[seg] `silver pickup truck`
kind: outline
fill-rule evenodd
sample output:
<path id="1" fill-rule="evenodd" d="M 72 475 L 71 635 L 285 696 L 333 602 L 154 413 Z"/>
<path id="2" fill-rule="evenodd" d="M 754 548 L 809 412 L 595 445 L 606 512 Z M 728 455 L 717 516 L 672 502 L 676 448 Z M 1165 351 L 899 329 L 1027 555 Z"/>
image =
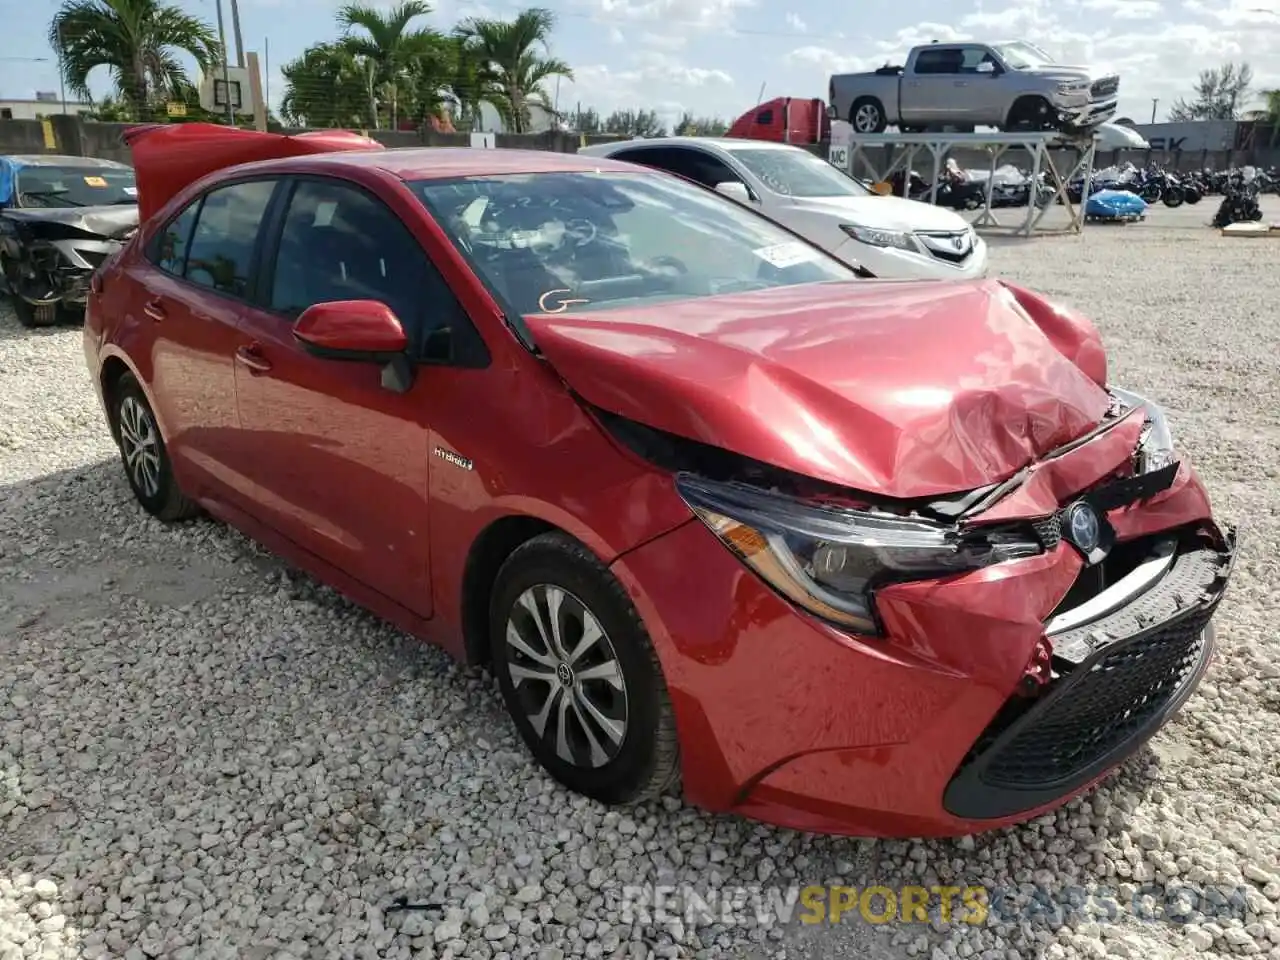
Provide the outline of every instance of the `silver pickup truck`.
<path id="1" fill-rule="evenodd" d="M 904 132 L 922 132 L 943 127 L 970 131 L 978 125 L 1013 131 L 1059 130 L 1069 133 L 1088 131 L 1109 120 L 1116 112 L 1120 77 L 1085 67 L 1058 64 L 1041 49 L 1022 40 L 987 44 L 966 42 L 926 44 L 912 49 L 904 66 L 887 66 L 873 72 L 831 76 L 829 84 L 828 111 L 832 119 L 848 120 L 858 134 L 880 133 L 893 124 Z"/>

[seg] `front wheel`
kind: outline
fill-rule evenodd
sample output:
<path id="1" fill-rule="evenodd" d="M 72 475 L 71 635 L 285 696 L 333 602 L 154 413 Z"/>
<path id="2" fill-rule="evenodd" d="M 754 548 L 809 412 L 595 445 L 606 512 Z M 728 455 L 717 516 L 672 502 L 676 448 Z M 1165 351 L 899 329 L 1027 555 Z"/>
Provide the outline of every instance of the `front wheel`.
<path id="1" fill-rule="evenodd" d="M 12 297 L 15 313 L 22 325 L 29 328 L 39 328 L 52 326 L 57 324 L 60 318 L 59 302 L 33 304 L 19 296 Z"/>
<path id="2" fill-rule="evenodd" d="M 146 512 L 163 521 L 169 522 L 191 518 L 199 513 L 199 507 L 185 496 L 176 482 L 168 452 L 153 412 L 136 378 L 131 373 L 124 373 L 110 392 L 112 425 L 120 451 L 127 478 L 137 500 Z"/>
<path id="3" fill-rule="evenodd" d="M 607 804 L 630 804 L 654 799 L 672 790 L 679 778 L 679 754 L 672 706 L 656 654 L 643 624 L 623 587 L 584 545 L 560 532 L 538 536 L 517 548 L 502 566 L 491 598 L 490 625 L 493 664 L 504 701 L 523 740 L 540 764 L 557 780 L 570 789 Z"/>
<path id="4" fill-rule="evenodd" d="M 1162 200 L 1165 206 L 1172 208 L 1178 207 L 1184 202 L 1185 196 L 1184 191 L 1180 188 L 1176 186 L 1171 186 L 1163 191 Z"/>

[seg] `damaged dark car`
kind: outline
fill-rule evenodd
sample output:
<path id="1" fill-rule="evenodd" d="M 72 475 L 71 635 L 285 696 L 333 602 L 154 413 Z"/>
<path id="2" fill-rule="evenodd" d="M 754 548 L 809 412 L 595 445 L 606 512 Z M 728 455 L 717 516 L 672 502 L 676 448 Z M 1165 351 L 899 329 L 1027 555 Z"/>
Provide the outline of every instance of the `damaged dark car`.
<path id="1" fill-rule="evenodd" d="M 64 317 L 82 315 L 93 273 L 134 234 L 138 225 L 137 189 L 134 170 L 128 165 L 105 159 L 54 155 L 0 156 L 0 285 L 12 301 L 20 322 L 29 327 L 52 325 Z"/>

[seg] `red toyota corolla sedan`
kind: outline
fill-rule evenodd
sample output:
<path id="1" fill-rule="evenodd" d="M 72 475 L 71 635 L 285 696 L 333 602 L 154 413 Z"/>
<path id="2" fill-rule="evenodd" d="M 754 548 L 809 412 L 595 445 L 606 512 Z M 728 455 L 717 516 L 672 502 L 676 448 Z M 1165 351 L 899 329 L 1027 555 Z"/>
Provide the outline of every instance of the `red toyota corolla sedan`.
<path id="1" fill-rule="evenodd" d="M 495 673 L 516 727 L 536 759 L 563 785 L 606 803 L 638 802 L 678 788 L 693 803 L 799 829 L 868 835 L 958 835 L 1028 819 L 1085 790 L 1150 737 L 1194 691 L 1213 653 L 1211 621 L 1231 573 L 1236 533 L 1215 523 L 1204 487 L 1176 451 L 1159 407 L 1110 383 L 1098 333 L 1084 317 L 1011 284 L 871 281 L 748 208 L 669 175 L 608 160 L 509 150 L 384 150 L 353 136 L 300 139 L 183 126 L 133 134 L 145 222 L 131 244 L 94 276 L 84 332 L 86 359 L 138 502 L 164 521 L 207 510 L 399 626 Z"/>

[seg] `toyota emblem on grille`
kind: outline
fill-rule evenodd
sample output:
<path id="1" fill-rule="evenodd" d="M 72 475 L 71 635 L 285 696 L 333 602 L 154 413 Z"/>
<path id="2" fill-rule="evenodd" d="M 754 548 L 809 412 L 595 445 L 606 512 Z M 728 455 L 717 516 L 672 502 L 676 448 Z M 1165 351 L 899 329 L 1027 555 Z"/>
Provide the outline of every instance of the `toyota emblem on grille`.
<path id="1" fill-rule="evenodd" d="M 959 251 L 963 250 L 964 244 L 963 238 L 961 236 L 957 236 L 952 239 L 952 244 L 955 250 Z"/>
<path id="2" fill-rule="evenodd" d="M 1067 507 L 1062 516 L 1063 537 L 1081 553 L 1089 565 L 1096 564 L 1106 557 L 1114 543 L 1114 535 L 1109 525 L 1092 504 L 1084 500 L 1080 500 Z"/>

